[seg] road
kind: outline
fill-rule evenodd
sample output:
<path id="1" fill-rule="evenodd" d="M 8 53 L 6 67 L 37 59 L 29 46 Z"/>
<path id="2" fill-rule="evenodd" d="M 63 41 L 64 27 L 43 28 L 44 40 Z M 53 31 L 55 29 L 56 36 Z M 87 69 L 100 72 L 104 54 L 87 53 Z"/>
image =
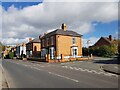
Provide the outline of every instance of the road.
<path id="1" fill-rule="evenodd" d="M 4 69 L 7 79 L 10 88 L 118 88 L 118 76 L 109 74 L 109 73 L 107 74 L 103 72 L 98 73 L 93 70 L 94 71 L 89 71 L 81 68 L 71 67 L 70 65 L 73 63 L 64 64 L 66 63 L 58 64 L 52 63 L 50 64 L 41 62 L 37 63 L 38 62 L 25 61 L 19 60 L 15 60 L 5 59 L 7 60 L 3 60 L 2 65 Z M 78 65 L 78 61 L 76 64 L 77 65 Z M 73 64 L 75 65 L 75 63 Z"/>

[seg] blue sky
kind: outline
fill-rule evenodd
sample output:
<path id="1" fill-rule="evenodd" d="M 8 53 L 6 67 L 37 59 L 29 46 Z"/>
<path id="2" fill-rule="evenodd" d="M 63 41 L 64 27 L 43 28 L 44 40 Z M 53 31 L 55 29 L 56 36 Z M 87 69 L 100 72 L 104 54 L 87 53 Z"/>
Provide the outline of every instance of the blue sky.
<path id="1" fill-rule="evenodd" d="M 112 20 L 108 22 L 104 22 L 100 21 L 100 22 L 94 20 L 91 22 L 92 30 L 87 33 L 84 33 L 85 34 L 82 33 L 80 34 L 83 34 L 83 39 L 87 40 L 91 38 L 91 37 L 96 38 L 96 40 L 102 36 L 106 37 L 110 35 L 114 35 L 112 36 L 115 37 L 117 36 L 118 28 L 118 22 L 115 18 L 115 20 Z M 13 4 L 15 9 L 16 7 L 19 11 L 19 8 L 21 10 L 29 6 L 29 7 L 34 5 L 34 6 L 39 4 L 43 4 L 40 2 L 3 2 L 2 5 L 5 10 L 5 12 L 8 12 L 8 10 Z M 95 43 L 93 39 L 92 44 Z M 33 37 L 34 39 L 34 34 Z"/>
<path id="2" fill-rule="evenodd" d="M 21 8 L 22 9 L 25 7 L 33 5 L 36 5 L 43 2 L 3 2 L 2 5 L 6 11 L 10 6 L 12 6 L 13 5 L 19 9 Z"/>
<path id="3" fill-rule="evenodd" d="M 116 20 L 117 21 L 113 21 L 109 23 L 101 23 L 97 22 L 99 23 L 95 22 L 95 24 L 96 24 L 94 29 L 96 29 L 92 31 L 94 32 L 88 33 L 86 35 L 84 36 L 88 38 L 93 36 L 98 37 L 102 37 L 100 36 L 106 37 L 110 35 L 113 35 L 114 38 L 116 36 L 116 32 L 118 32 L 118 21 Z M 94 23 L 93 22 L 93 24 L 94 24 Z"/>

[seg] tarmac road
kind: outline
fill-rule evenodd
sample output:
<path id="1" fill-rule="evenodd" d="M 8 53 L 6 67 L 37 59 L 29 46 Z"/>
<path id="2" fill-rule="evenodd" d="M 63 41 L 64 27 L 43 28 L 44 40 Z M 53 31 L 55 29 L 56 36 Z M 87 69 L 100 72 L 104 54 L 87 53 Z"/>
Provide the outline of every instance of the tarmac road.
<path id="1" fill-rule="evenodd" d="M 62 68 L 64 67 L 60 64 L 56 64 L 38 63 L 32 63 L 28 61 L 13 60 L 7 59 L 5 60 L 3 60 L 2 65 L 6 73 L 8 83 L 10 88 L 118 88 L 118 77 L 116 77 L 109 75 L 98 74 L 89 72 L 85 72 L 85 71 L 79 68 L 80 69 L 74 68 Z"/>

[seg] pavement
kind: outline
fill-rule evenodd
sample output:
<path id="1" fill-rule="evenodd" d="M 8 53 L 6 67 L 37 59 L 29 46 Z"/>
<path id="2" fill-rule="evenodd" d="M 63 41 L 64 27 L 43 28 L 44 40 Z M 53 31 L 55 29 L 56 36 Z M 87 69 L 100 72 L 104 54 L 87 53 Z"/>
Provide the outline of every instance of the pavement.
<path id="1" fill-rule="evenodd" d="M 107 72 L 115 74 L 120 75 L 120 68 L 119 70 L 120 66 L 120 61 L 117 57 L 111 58 L 106 58 L 98 57 L 94 57 L 93 60 L 94 63 L 99 64 L 100 64 L 102 69 Z"/>
<path id="2" fill-rule="evenodd" d="M 5 75 L 4 71 L 2 67 L 2 60 L 0 58 L 0 89 L 5 88 L 7 90 L 8 89 L 8 85 Z"/>
<path id="3" fill-rule="evenodd" d="M 108 65 L 103 65 L 102 68 L 104 71 L 112 73 L 119 75 L 120 75 L 120 68 L 119 70 L 120 66 L 120 65 L 114 64 L 116 65 L 110 64 Z"/>

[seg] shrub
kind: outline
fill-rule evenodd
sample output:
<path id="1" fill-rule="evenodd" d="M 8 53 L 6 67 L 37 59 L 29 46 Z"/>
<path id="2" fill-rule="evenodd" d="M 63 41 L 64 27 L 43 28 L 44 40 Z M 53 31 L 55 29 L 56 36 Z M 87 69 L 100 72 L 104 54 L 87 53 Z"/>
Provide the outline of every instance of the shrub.
<path id="1" fill-rule="evenodd" d="M 12 52 L 9 53 L 9 58 L 12 59 L 13 59 L 14 55 L 14 53 Z"/>
<path id="2" fill-rule="evenodd" d="M 89 49 L 89 55 L 92 54 L 95 56 L 109 57 L 113 56 L 114 55 L 115 55 L 116 50 L 115 46 L 108 46 L 104 45 L 104 46 L 97 47 L 93 47 Z M 88 48 L 83 48 L 83 56 L 88 55 Z"/>

